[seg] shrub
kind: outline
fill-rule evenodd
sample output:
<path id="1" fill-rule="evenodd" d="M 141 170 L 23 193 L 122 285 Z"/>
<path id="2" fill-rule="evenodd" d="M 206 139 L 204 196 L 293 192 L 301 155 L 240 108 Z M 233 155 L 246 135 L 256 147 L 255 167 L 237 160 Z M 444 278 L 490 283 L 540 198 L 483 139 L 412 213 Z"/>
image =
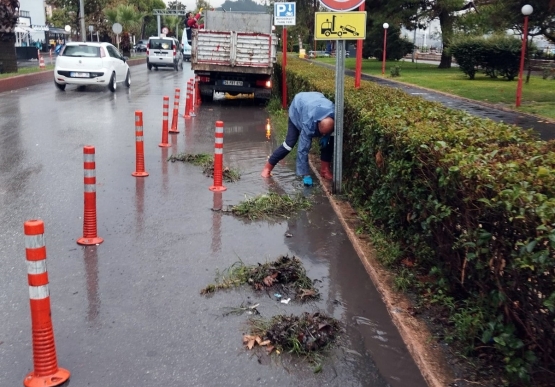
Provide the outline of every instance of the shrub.
<path id="1" fill-rule="evenodd" d="M 477 71 L 482 70 L 489 76 L 494 78 L 500 75 L 508 80 L 512 80 L 518 75 L 521 47 L 521 43 L 518 39 L 507 36 L 494 36 L 489 38 L 475 37 L 465 37 L 454 42 L 449 49 L 450 54 L 454 56 L 460 68 L 470 79 L 474 79 Z"/>
<path id="2" fill-rule="evenodd" d="M 344 106 L 343 171 L 345 194 L 372 227 L 379 228 L 414 263 L 403 272 L 398 286 L 408 286 L 408 279 L 429 278 L 422 285 L 421 299 L 442 293 L 444 302 L 451 300 L 453 339 L 465 344 L 472 356 L 496 354 L 496 360 L 504 364 L 505 376 L 510 380 L 531 385 L 541 371 L 553 369 L 555 362 L 555 280 L 555 142 L 539 142 L 534 134 L 514 126 L 483 119 L 412 96 L 401 91 L 362 81 L 359 90 L 350 82 L 345 83 Z M 296 58 L 288 61 L 287 73 L 289 100 L 299 91 L 318 90 L 334 101 L 335 79 L 333 70 L 305 64 Z M 389 261 L 390 266 L 401 271 L 401 256 L 397 261 Z M 275 76 L 280 80 L 281 70 L 278 62 Z M 406 270 L 413 270 L 414 276 L 410 277 Z"/>

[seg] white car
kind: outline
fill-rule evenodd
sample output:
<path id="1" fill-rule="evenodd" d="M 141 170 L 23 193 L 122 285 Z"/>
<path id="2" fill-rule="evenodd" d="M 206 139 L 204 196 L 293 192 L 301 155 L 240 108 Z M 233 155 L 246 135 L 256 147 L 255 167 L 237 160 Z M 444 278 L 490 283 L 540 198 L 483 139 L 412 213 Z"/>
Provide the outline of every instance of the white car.
<path id="1" fill-rule="evenodd" d="M 130 87 L 131 79 L 129 67 L 126 62 L 127 58 L 121 55 L 119 51 L 112 44 L 103 42 L 69 42 L 62 49 L 56 60 L 54 74 L 55 85 L 61 90 L 65 90 L 67 84 L 82 86 L 91 85 L 96 85 L 107 86 L 112 92 L 116 92 L 117 83 L 124 83 L 126 87 Z"/>
<path id="2" fill-rule="evenodd" d="M 171 37 L 150 37 L 147 47 L 147 67 L 150 71 L 154 67 L 155 71 L 160 67 L 172 67 L 176 72 L 179 69 L 183 69 L 183 53 L 181 49 L 179 41 L 175 38 Z"/>

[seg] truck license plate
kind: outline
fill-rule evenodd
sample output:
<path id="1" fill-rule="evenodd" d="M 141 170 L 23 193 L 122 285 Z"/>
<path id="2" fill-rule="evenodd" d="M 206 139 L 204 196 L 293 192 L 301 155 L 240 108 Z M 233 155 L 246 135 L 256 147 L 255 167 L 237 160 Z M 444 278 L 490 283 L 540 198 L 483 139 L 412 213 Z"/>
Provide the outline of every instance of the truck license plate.
<path id="1" fill-rule="evenodd" d="M 242 81 L 238 81 L 224 80 L 223 83 L 224 85 L 233 86 L 243 86 L 243 82 Z"/>
<path id="2" fill-rule="evenodd" d="M 89 73 L 77 72 L 71 72 L 70 75 L 71 77 L 82 78 L 89 78 Z"/>

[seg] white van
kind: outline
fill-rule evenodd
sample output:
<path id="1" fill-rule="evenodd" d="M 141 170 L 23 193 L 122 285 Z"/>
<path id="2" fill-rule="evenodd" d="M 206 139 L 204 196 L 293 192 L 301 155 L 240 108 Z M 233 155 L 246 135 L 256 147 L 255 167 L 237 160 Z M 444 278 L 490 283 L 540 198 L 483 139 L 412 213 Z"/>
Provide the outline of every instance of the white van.
<path id="1" fill-rule="evenodd" d="M 183 48 L 182 51 L 184 60 L 186 60 L 190 61 L 191 59 L 191 52 L 192 48 L 187 38 L 187 31 L 185 28 L 183 31 L 181 43 Z"/>
<path id="2" fill-rule="evenodd" d="M 150 71 L 154 67 L 156 71 L 160 67 L 173 67 L 176 71 L 180 68 L 183 69 L 183 54 L 178 39 L 171 37 L 150 37 L 148 41 L 147 50 L 147 67 Z"/>

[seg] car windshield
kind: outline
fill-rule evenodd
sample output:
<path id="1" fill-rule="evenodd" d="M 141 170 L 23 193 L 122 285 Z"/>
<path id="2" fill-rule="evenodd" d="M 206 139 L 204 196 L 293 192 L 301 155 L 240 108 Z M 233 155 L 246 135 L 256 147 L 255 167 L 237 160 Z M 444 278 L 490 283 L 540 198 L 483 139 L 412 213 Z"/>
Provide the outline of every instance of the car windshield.
<path id="1" fill-rule="evenodd" d="M 62 54 L 62 56 L 79 57 L 100 57 L 100 48 L 95 46 L 81 45 L 67 45 Z"/>
<path id="2" fill-rule="evenodd" d="M 170 40 L 156 39 L 151 39 L 150 42 L 150 48 L 153 49 L 159 49 L 168 50 L 172 49 L 172 41 Z"/>

